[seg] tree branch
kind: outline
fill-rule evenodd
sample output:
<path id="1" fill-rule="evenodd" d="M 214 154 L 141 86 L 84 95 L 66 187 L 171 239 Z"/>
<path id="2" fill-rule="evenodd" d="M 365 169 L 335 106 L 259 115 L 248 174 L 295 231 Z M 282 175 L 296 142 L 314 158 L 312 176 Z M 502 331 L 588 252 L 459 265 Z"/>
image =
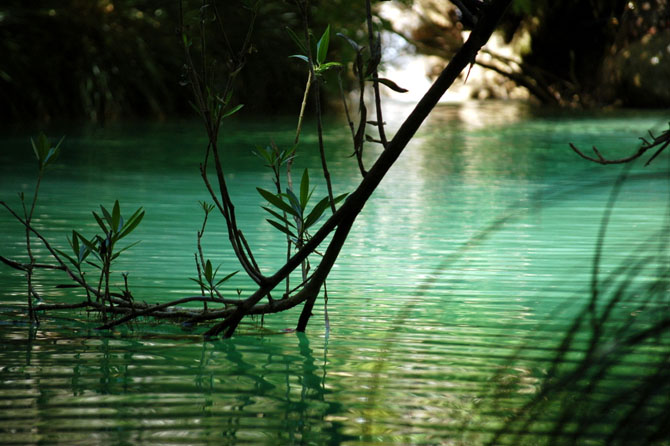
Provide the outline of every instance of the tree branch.
<path id="1" fill-rule="evenodd" d="M 603 157 L 597 148 L 593 145 L 592 149 L 596 157 L 590 156 L 584 153 L 572 143 L 569 144 L 572 149 L 581 157 L 590 161 L 605 165 L 606 164 L 618 164 L 627 163 L 640 157 L 649 150 L 655 147 L 660 146 L 659 148 L 650 158 L 645 164 L 645 166 L 649 165 L 670 143 L 670 129 L 665 131 L 660 136 L 655 137 L 649 132 L 652 142 L 648 141 L 644 138 L 640 138 L 643 142 L 636 152 L 629 156 L 617 159 L 607 159 Z"/>

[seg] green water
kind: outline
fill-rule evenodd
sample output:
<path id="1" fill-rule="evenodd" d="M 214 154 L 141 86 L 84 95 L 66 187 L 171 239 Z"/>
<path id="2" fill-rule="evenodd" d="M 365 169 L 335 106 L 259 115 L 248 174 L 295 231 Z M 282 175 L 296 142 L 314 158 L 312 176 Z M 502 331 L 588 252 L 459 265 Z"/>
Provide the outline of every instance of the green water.
<path id="1" fill-rule="evenodd" d="M 588 164 L 569 150 L 568 141 L 586 149 L 594 144 L 613 157 L 629 153 L 647 129 L 662 130 L 668 125 L 666 113 L 569 114 L 530 109 L 520 104 L 492 103 L 439 107 L 406 150 L 359 217 L 328 282 L 330 331 L 325 331 L 323 301 L 318 302 L 306 335 L 284 332 L 296 324 L 300 309 L 243 323 L 234 339 L 206 342 L 194 331 L 148 322 L 99 334 L 94 317 L 78 311 L 44 315 L 38 328 L 27 325 L 24 281 L 20 273 L 0 264 L 0 444 L 125 445 L 350 445 L 613 444 L 670 444 L 670 329 L 662 323 L 670 316 L 668 203 L 670 195 L 670 158 L 666 152 L 651 166 L 634 165 L 611 207 L 607 204 L 622 167 Z M 197 171 L 206 140 L 196 122 L 116 124 L 105 128 L 59 128 L 50 134 L 67 133 L 63 156 L 44 181 L 36 224 L 62 248 L 72 227 L 91 235 L 97 228 L 90 211 L 119 199 L 127 213 L 143 205 L 147 216 L 132 238 L 143 242 L 120 257 L 117 272 L 127 271 L 136 299 L 158 302 L 198 293 L 193 255 L 202 215 L 197 202 L 208 198 Z M 224 140 L 227 176 L 241 225 L 265 273 L 278 266 L 284 253 L 283 238 L 265 220 L 256 186 L 271 188 L 271 174 L 251 152 L 257 144 L 287 144 L 293 139 L 293 119 L 229 122 Z M 0 198 L 18 209 L 17 191 L 32 194 L 35 168 L 26 132 L 6 130 L 0 141 Z M 359 179 L 344 123 L 330 122 L 326 133 L 327 151 L 336 194 L 351 191 Z M 205 252 L 226 273 L 239 269 L 226 244 L 225 228 L 219 219 L 212 221 L 205 239 Z M 4 210 L 0 215 L 0 255 L 26 260 L 20 228 Z M 49 303 L 78 300 L 71 290 L 53 287 L 64 280 L 56 274 L 43 274 L 36 285 Z M 315 179 L 319 166 L 314 133 L 305 134 L 295 171 L 308 167 Z M 240 273 L 223 287 L 230 298 L 253 289 Z M 600 247 L 596 300 L 593 291 L 593 267 L 604 216 L 612 211 Z M 388 115 L 390 128 L 409 110 L 400 107 Z M 660 326 L 653 334 L 636 343 L 636 335 Z M 369 165 L 377 149 L 371 147 L 367 156 Z M 322 184 L 314 194 L 326 194 Z"/>

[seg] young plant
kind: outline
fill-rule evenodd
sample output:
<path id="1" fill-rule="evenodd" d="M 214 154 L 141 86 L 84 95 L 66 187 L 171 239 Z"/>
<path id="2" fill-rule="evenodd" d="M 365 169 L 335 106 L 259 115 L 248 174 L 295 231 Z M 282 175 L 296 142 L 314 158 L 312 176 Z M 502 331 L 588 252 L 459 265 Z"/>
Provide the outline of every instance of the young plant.
<path id="1" fill-rule="evenodd" d="M 257 188 L 260 195 L 278 210 L 267 207 L 262 208 L 276 219 L 266 219 L 271 225 L 288 236 L 299 250 L 310 238 L 309 231 L 321 218 L 330 205 L 330 200 L 328 196 L 323 198 L 307 213 L 307 208 L 315 188 L 310 189 L 310 183 L 308 169 L 304 169 L 300 185 L 300 195 L 298 196 L 290 189 L 286 189 L 285 193 L 274 193 L 261 188 Z M 344 193 L 334 198 L 333 203 L 337 204 L 349 194 Z"/>
<path id="2" fill-rule="evenodd" d="M 328 25 L 316 45 L 315 51 L 316 57 L 314 58 L 308 48 L 290 28 L 286 28 L 288 34 L 302 52 L 302 54 L 295 54 L 288 57 L 300 59 L 313 66 L 314 73 L 318 76 L 333 68 L 341 68 L 342 64 L 338 62 L 327 62 L 326 59 L 330 41 L 330 25 Z"/>
<path id="3" fill-rule="evenodd" d="M 201 242 L 208 220 L 209 214 L 215 209 L 215 205 L 200 200 L 200 204 L 205 214 L 201 228 L 197 233 L 197 252 L 195 256 L 198 278 L 189 278 L 200 285 L 202 296 L 205 296 L 205 291 L 209 292 L 211 298 L 214 298 L 215 292 L 218 298 L 223 298 L 217 289 L 217 286 L 229 279 L 240 271 L 239 270 L 229 274 L 222 279 L 214 283 L 216 275 L 221 265 L 220 265 L 213 271 L 210 259 L 205 260 Z M 207 312 L 207 301 L 203 301 L 203 311 Z"/>
<path id="4" fill-rule="evenodd" d="M 113 308 L 109 285 L 112 262 L 118 258 L 121 253 L 136 245 L 139 241 L 131 244 L 117 251 L 116 247 L 117 243 L 135 230 L 145 215 L 145 211 L 140 207 L 125 221 L 122 215 L 119 202 L 117 199 L 110 213 L 104 206 L 100 205 L 102 217 L 94 211 L 92 213 L 103 234 L 94 236 L 90 241 L 79 234 L 75 235 L 83 245 L 99 260 L 100 264 L 86 262 L 100 270 L 100 275 L 97 287 L 97 295 L 103 298 L 103 318 L 106 322 L 105 300 Z M 75 247 L 73 241 L 73 252 Z M 79 252 L 83 248 L 79 247 Z"/>
<path id="5" fill-rule="evenodd" d="M 85 273 L 82 269 L 82 265 L 91 252 L 89 246 L 94 243 L 94 239 L 90 240 L 86 240 L 80 233 L 73 229 L 72 234 L 72 238 L 67 237 L 68 243 L 71 249 L 72 256 L 62 250 L 56 249 L 57 252 L 71 263 L 75 268 L 82 282 L 85 283 Z M 88 287 L 85 287 L 88 302 L 91 303 L 90 291 Z"/>
<path id="6" fill-rule="evenodd" d="M 216 276 L 221 266 L 220 265 L 214 270 L 210 260 L 208 258 L 202 270 L 202 278 L 197 279 L 193 278 L 189 278 L 201 286 L 201 289 L 206 290 L 210 293 L 210 297 L 214 298 L 214 294 L 221 298 L 223 298 L 217 289 L 217 287 L 237 274 L 240 270 L 230 273 L 217 281 Z"/>
<path id="7" fill-rule="evenodd" d="M 271 145 L 266 147 L 258 146 L 256 151 L 252 152 L 257 156 L 266 162 L 266 167 L 269 167 L 273 173 L 273 181 L 277 190 L 277 193 L 281 192 L 281 168 L 286 164 L 292 162 L 295 156 L 297 145 L 293 145 L 290 149 L 280 149 L 273 141 Z"/>
<path id="8" fill-rule="evenodd" d="M 26 272 L 28 291 L 27 297 L 28 301 L 29 317 L 32 322 L 38 322 L 33 306 L 33 298 L 40 300 L 39 296 L 33 287 L 32 281 L 34 269 L 35 261 L 31 245 L 31 225 L 42 179 L 46 168 L 52 164 L 57 159 L 60 154 L 60 147 L 65 137 L 63 136 L 56 145 L 52 145 L 44 133 L 40 132 L 36 140 L 31 138 L 31 143 L 33 150 L 38 162 L 38 174 L 35 189 L 29 211 L 26 202 L 24 193 L 19 194 L 22 205 L 25 221 L 26 247 L 29 258 L 29 264 L 27 265 Z"/>

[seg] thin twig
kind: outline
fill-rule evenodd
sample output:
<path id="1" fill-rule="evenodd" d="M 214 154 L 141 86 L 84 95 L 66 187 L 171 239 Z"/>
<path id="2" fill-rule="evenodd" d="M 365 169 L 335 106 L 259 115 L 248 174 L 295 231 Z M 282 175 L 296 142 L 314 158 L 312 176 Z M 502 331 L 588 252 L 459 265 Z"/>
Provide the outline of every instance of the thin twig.
<path id="1" fill-rule="evenodd" d="M 572 143 L 569 144 L 572 149 L 581 157 L 590 161 L 605 165 L 608 164 L 621 164 L 630 162 L 638 158 L 651 149 L 660 145 L 660 147 L 645 164 L 645 166 L 649 165 L 670 143 L 670 130 L 666 130 L 660 136 L 655 137 L 650 133 L 652 141 L 650 142 L 643 138 L 639 138 L 643 141 L 641 145 L 636 152 L 629 156 L 623 158 L 610 160 L 602 156 L 598 149 L 594 145 L 592 149 L 597 157 L 594 157 L 587 155 L 580 150 Z"/>

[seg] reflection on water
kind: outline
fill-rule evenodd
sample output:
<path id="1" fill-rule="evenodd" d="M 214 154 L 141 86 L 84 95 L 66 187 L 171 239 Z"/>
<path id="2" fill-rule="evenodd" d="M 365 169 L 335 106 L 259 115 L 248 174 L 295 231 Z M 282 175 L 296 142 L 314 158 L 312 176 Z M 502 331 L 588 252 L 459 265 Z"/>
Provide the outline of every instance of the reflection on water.
<path id="1" fill-rule="evenodd" d="M 6 328 L 3 350 L 3 367 L 0 373 L 3 406 L 0 435 L 1 443 L 124 444 L 242 444 L 247 442 L 265 444 L 330 444 L 345 439 L 339 422 L 328 417 L 343 411 L 340 403 L 330 401 L 325 364 L 327 357 L 322 343 L 317 356 L 305 335 L 284 336 L 280 342 L 269 342 L 261 338 L 241 338 L 234 342 L 207 343 L 177 332 L 147 335 L 91 336 L 81 332 L 65 339 L 62 333 Z"/>
<path id="2" fill-rule="evenodd" d="M 330 337 L 325 337 L 322 306 L 317 308 L 306 336 L 282 332 L 296 323 L 297 311 L 266 318 L 264 328 L 250 320 L 233 340 L 205 342 L 196 334 L 143 322 L 111 333 L 96 333 L 90 316 L 78 313 L 53 314 L 33 329 L 26 325 L 23 278 L 2 265 L 0 276 L 0 444 L 186 444 L 313 445 L 664 444 L 668 442 L 669 299 L 668 156 L 645 169 L 634 165 L 611 205 L 607 204 L 622 168 L 584 163 L 567 148 L 567 141 L 584 147 L 594 143 L 613 157 L 634 146 L 642 131 L 667 122 L 656 113 L 601 116 L 552 115 L 517 104 L 490 103 L 440 107 L 391 171 L 360 216 L 329 281 Z M 193 293 L 195 233 L 200 224 L 197 201 L 207 199 L 196 170 L 204 141 L 197 127 L 187 122 L 168 125 L 69 130 L 62 162 L 46 177 L 38 224 L 61 244 L 73 226 L 87 234 L 95 230 L 90 211 L 117 198 L 125 208 L 144 206 L 148 212 L 137 234 L 143 241 L 123 258 L 118 271 L 130 271 L 130 285 L 141 300 L 158 301 Z M 231 185 L 241 223 L 264 271 L 271 271 L 283 255 L 282 237 L 265 222 L 255 187 L 271 180 L 251 151 L 256 144 L 291 144 L 293 122 L 282 128 L 263 122 L 234 122 L 225 139 Z M 34 171 L 25 135 L 5 137 L 0 155 L 0 196 L 15 204 L 16 191 L 31 192 Z M 331 122 L 327 137 L 336 194 L 351 190 L 356 179 L 355 161 L 350 157 L 346 125 Z M 225 272 L 238 269 L 231 255 L 219 246 L 225 235 L 223 224 L 213 220 L 205 251 Z M 0 213 L 0 253 L 21 259 L 21 229 Z M 51 301 L 74 299 L 68 290 L 54 288 L 62 279 L 50 274 L 41 277 L 37 287 Z M 315 135 L 306 135 L 297 168 L 319 169 Z M 226 285 L 231 296 L 252 286 L 237 275 Z"/>

